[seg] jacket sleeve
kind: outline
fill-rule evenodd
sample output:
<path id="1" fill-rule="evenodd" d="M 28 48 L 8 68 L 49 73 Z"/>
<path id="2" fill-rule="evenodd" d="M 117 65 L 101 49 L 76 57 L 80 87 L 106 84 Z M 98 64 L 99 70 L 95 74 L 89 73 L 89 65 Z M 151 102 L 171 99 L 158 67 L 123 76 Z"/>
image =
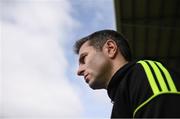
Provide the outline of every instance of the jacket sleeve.
<path id="1" fill-rule="evenodd" d="M 132 69 L 129 82 L 129 89 L 130 101 L 133 112 L 133 117 L 145 117 L 143 118 L 152 117 L 179 117 L 180 111 L 179 111 L 175 108 L 174 107 L 180 106 L 180 104 L 178 100 L 180 100 L 180 93 L 177 91 L 172 91 L 171 89 L 167 88 L 168 83 L 164 81 L 165 80 L 164 77 L 166 76 L 158 76 L 163 74 L 163 72 L 159 66 L 155 64 L 153 65 L 149 63 L 154 63 L 145 61 L 144 64 L 139 63 Z M 152 66 L 156 66 L 156 68 L 160 69 L 159 72 Z M 163 81 L 165 82 L 164 84 Z"/>

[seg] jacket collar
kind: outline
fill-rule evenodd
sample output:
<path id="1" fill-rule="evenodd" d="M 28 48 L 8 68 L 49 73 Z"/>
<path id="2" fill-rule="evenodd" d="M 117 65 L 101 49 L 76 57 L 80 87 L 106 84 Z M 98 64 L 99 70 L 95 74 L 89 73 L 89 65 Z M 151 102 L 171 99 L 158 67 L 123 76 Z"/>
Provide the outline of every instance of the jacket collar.
<path id="1" fill-rule="evenodd" d="M 130 62 L 126 64 L 122 67 L 116 71 L 116 72 L 111 79 L 107 88 L 107 91 L 108 95 L 112 101 L 113 103 L 117 89 L 120 83 L 126 74 L 127 72 L 130 68 L 130 67 L 136 63 L 137 62 L 133 61 L 131 62 Z"/>

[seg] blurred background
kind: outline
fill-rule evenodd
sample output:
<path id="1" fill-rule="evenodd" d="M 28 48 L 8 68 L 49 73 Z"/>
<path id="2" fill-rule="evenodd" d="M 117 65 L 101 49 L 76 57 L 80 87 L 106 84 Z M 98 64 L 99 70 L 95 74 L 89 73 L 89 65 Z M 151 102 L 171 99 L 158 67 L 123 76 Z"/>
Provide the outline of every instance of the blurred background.
<path id="1" fill-rule="evenodd" d="M 75 41 L 95 31 L 105 29 L 113 29 L 123 33 L 130 43 L 132 50 L 134 59 L 145 58 L 158 60 L 163 62 L 176 71 L 180 72 L 180 66 L 179 62 L 180 56 L 180 6 L 180 0 L 0 0 L 0 75 L 0 118 L 17 119 L 21 118 L 24 119 L 30 118 L 35 119 L 44 118 L 48 119 L 57 118 L 109 118 L 112 110 L 112 104 L 107 94 L 107 90 L 93 90 L 84 82 L 83 78 L 76 76 L 76 71 L 78 66 L 77 57 L 73 52 L 73 45 Z"/>
<path id="2" fill-rule="evenodd" d="M 180 73 L 180 37 L 180 0 L 114 0 L 115 9 L 116 25 L 117 30 L 123 33 L 128 40 L 131 46 L 133 54 L 133 58 L 136 59 L 150 59 L 160 61 L 162 62 L 173 70 L 179 73 Z"/>
<path id="3" fill-rule="evenodd" d="M 0 0 L 0 51 L 1 69 L 0 88 L 0 118 L 17 119 L 21 118 L 23 119 L 30 118 L 35 119 L 44 118 L 48 119 L 57 118 L 109 118 L 110 116 L 112 105 L 108 96 L 106 90 L 92 91 L 82 78 L 76 76 L 76 71 L 78 64 L 77 57 L 73 52 L 73 45 L 76 40 L 97 30 L 106 29 L 115 29 L 115 19 L 113 1 L 111 0 Z"/>

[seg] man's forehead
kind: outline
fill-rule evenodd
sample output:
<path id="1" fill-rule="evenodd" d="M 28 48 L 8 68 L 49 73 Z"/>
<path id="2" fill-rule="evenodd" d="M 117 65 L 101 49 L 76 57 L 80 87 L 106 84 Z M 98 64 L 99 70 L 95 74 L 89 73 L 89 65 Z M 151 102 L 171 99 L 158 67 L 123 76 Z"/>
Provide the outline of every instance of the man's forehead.
<path id="1" fill-rule="evenodd" d="M 89 41 L 88 41 L 86 42 L 80 47 L 79 54 L 80 56 L 83 52 L 87 52 L 89 49 L 89 48 L 93 47 L 89 45 Z"/>

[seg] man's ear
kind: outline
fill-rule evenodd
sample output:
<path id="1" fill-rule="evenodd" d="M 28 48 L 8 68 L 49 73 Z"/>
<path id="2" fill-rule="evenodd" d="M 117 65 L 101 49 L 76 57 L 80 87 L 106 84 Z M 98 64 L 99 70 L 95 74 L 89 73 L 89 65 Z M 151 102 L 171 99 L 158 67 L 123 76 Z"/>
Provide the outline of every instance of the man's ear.
<path id="1" fill-rule="evenodd" d="M 108 57 L 113 58 L 117 55 L 117 51 L 118 49 L 117 45 L 115 41 L 111 39 L 109 39 L 109 41 L 108 39 L 104 45 L 103 50 L 104 48 L 105 52 L 108 56 Z"/>

